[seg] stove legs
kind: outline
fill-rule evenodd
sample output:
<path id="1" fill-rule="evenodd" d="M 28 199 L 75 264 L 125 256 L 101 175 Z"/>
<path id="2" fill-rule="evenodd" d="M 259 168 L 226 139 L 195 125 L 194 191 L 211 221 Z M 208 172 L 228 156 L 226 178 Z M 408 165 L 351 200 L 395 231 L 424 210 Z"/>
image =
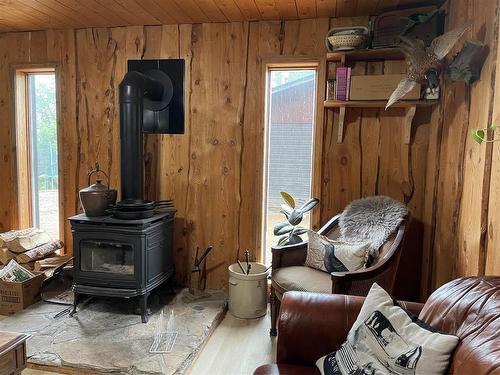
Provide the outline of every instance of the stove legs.
<path id="1" fill-rule="evenodd" d="M 71 318 L 75 314 L 77 310 L 77 306 L 79 299 L 80 295 L 79 294 L 75 292 L 74 295 L 73 309 L 72 310 L 69 315 Z"/>
<path id="2" fill-rule="evenodd" d="M 140 304 L 142 320 L 142 323 L 147 323 L 148 321 L 148 302 L 149 292 L 140 297 Z"/>

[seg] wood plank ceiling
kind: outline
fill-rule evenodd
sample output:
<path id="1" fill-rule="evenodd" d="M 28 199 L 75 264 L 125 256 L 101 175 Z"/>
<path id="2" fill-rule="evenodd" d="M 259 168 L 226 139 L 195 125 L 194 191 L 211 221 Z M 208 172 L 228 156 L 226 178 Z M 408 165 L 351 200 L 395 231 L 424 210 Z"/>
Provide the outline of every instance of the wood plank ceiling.
<path id="1" fill-rule="evenodd" d="M 371 15 L 401 7 L 406 7 L 429 2 L 420 0 L 0 0 L 0 32 L 51 29 L 145 25 L 174 24 L 263 20 L 296 19 L 324 17 L 351 17 L 361 15 Z"/>

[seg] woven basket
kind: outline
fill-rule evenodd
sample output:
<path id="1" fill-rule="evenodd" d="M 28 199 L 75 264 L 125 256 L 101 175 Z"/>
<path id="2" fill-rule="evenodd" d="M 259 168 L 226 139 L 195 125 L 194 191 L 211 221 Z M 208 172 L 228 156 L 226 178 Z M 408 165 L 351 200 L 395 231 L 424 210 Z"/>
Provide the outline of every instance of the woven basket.
<path id="1" fill-rule="evenodd" d="M 334 28 L 329 31 L 327 35 L 326 41 L 327 49 L 330 51 L 349 50 L 356 49 L 365 48 L 368 40 L 368 29 L 365 27 L 358 26 L 360 27 L 350 27 Z"/>

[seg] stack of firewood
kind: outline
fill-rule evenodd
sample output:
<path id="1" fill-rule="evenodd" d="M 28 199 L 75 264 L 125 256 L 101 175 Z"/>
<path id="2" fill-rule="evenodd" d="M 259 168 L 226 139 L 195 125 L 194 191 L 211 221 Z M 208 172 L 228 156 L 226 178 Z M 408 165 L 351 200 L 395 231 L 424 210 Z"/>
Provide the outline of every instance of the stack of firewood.
<path id="1" fill-rule="evenodd" d="M 44 231 L 36 228 L 27 228 L 29 229 L 14 230 L 0 234 L 0 264 L 7 265 L 13 259 L 26 268 L 32 270 L 42 270 L 37 268 L 43 268 L 40 263 L 36 266 L 36 262 L 49 263 L 53 263 L 50 259 L 56 255 L 59 255 L 60 251 L 64 246 L 63 242 L 58 240 L 52 240 L 48 234 Z"/>

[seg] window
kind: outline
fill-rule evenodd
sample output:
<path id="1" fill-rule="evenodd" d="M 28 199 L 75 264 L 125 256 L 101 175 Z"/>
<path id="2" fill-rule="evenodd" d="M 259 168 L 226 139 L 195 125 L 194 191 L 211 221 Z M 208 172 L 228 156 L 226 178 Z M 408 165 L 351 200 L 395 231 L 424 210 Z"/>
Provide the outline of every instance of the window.
<path id="1" fill-rule="evenodd" d="M 16 136 L 17 158 L 18 202 L 18 221 L 20 227 L 34 226 L 45 230 L 55 239 L 59 238 L 59 192 L 57 122 L 56 81 L 55 71 L 51 69 L 24 69 L 16 70 Z"/>
<path id="2" fill-rule="evenodd" d="M 266 109 L 266 131 L 264 191 L 263 234 L 262 245 L 265 250 L 264 259 L 267 264 L 271 263 L 271 246 L 276 244 L 279 238 L 273 234 L 273 229 L 276 224 L 286 220 L 280 210 L 282 202 L 280 192 L 285 191 L 291 194 L 299 205 L 311 197 L 311 188 L 315 114 L 317 72 L 316 67 L 292 68 L 278 67 L 280 68 L 269 68 L 267 76 Z M 308 213 L 300 224 L 305 227 L 310 227 L 310 217 Z"/>

